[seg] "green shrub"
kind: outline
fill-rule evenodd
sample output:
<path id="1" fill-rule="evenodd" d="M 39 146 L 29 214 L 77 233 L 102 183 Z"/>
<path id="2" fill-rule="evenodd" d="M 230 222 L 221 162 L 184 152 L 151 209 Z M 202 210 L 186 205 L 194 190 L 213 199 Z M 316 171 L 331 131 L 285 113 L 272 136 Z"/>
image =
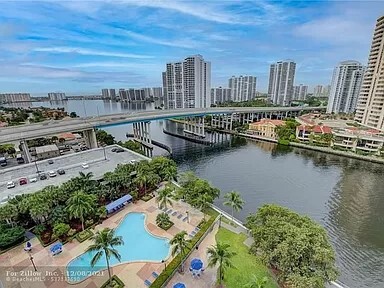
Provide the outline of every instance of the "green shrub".
<path id="1" fill-rule="evenodd" d="M 290 141 L 288 140 L 283 139 L 279 139 L 278 142 L 278 144 L 285 145 L 289 145 L 290 143 Z"/>
<path id="2" fill-rule="evenodd" d="M 0 225 L 0 248 L 2 249 L 7 248 L 20 242 L 24 240 L 25 230 L 24 228 L 19 226 L 13 227 L 10 226 L 5 224 Z"/>
<path id="3" fill-rule="evenodd" d="M 39 235 L 46 230 L 46 229 L 45 225 L 41 224 L 37 225 L 34 229 L 34 233 L 38 234 Z"/>
<path id="4" fill-rule="evenodd" d="M 118 278 L 118 276 L 114 275 L 111 278 L 112 282 L 112 286 L 111 284 L 110 286 L 109 279 L 100 287 L 102 288 L 121 288 L 125 287 L 125 286 L 121 279 Z"/>
<path id="5" fill-rule="evenodd" d="M 70 230 L 70 226 L 68 224 L 62 223 L 57 223 L 59 224 L 55 224 L 55 226 L 53 228 L 53 232 L 54 236 L 59 238 L 63 236 L 67 235 L 68 231 Z"/>
<path id="6" fill-rule="evenodd" d="M 94 233 L 88 229 L 86 230 L 85 230 L 81 232 L 79 232 L 76 236 L 76 238 L 80 243 L 83 242 L 88 239 L 94 235 Z"/>
<path id="7" fill-rule="evenodd" d="M 85 226 L 88 227 L 90 226 L 95 222 L 91 219 L 85 221 Z"/>

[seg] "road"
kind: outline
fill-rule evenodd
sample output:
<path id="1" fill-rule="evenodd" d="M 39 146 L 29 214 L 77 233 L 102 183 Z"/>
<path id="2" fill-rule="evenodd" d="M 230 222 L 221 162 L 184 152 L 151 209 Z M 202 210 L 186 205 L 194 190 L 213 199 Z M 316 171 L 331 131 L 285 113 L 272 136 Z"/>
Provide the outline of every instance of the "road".
<path id="1" fill-rule="evenodd" d="M 2 128 L 0 130 L 0 144 L 13 142 L 23 139 L 31 139 L 59 134 L 65 132 L 71 132 L 88 130 L 93 128 L 113 126 L 145 121 L 150 121 L 183 117 L 188 117 L 209 115 L 222 114 L 246 113 L 277 112 L 302 111 L 323 110 L 327 107 L 225 107 L 221 108 L 191 109 L 164 110 L 144 111 L 132 113 L 123 113 L 83 118 L 77 118 L 61 120 L 52 120 L 38 123 Z"/>
<path id="2" fill-rule="evenodd" d="M 42 189 L 49 185 L 58 185 L 78 175 L 82 171 L 85 173 L 92 172 L 95 179 L 100 179 L 106 172 L 114 170 L 118 163 L 129 163 L 130 160 L 142 160 L 147 158 L 143 156 L 126 149 L 125 152 L 119 153 L 112 152 L 111 149 L 116 146 L 112 145 L 105 148 L 106 156 L 107 160 L 105 160 L 103 148 L 98 148 L 77 153 L 53 158 L 54 164 L 48 164 L 48 160 L 38 161 L 37 164 L 39 171 L 46 173 L 60 169 L 65 169 L 66 175 L 58 175 L 52 178 L 48 177 L 48 180 L 40 180 L 36 172 L 36 167 L 34 163 L 27 164 L 7 169 L 0 170 L 0 203 L 6 202 L 8 198 L 17 195 L 27 193 L 32 193 Z M 20 186 L 18 183 L 19 179 L 24 177 L 29 179 L 37 176 L 37 182 L 24 185 Z M 6 185 L 8 181 L 14 181 L 17 187 L 7 190 Z M 81 165 L 85 162 L 89 164 L 89 169 L 84 169 Z"/>

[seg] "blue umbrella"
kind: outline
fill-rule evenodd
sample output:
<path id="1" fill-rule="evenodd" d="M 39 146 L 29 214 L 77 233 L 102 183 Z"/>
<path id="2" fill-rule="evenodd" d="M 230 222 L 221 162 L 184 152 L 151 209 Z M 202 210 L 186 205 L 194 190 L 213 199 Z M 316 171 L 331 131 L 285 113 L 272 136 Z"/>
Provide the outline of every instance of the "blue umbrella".
<path id="1" fill-rule="evenodd" d="M 175 288 L 186 288 L 185 284 L 180 282 L 178 283 L 177 283 L 172 287 Z"/>
<path id="2" fill-rule="evenodd" d="M 199 259 L 198 258 L 194 258 L 193 260 L 192 258 L 191 264 L 191 268 L 194 270 L 201 270 L 203 266 L 203 262 Z"/>
<path id="3" fill-rule="evenodd" d="M 59 243 L 54 244 L 50 249 L 50 251 L 54 254 L 59 251 L 61 251 L 62 247 L 62 243 L 59 242 Z"/>

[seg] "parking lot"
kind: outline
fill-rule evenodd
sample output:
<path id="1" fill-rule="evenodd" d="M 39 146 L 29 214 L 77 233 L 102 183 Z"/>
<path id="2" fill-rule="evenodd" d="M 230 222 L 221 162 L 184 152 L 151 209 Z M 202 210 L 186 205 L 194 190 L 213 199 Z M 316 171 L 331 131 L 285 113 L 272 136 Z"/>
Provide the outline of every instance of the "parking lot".
<path id="1" fill-rule="evenodd" d="M 6 202 L 9 198 L 19 194 L 32 193 L 42 189 L 49 185 L 58 185 L 78 175 L 80 171 L 87 173 L 92 172 L 95 179 L 102 177 L 106 172 L 114 170 L 118 163 L 128 163 L 132 160 L 142 160 L 147 158 L 143 156 L 126 149 L 122 153 L 111 152 L 112 148 L 119 146 L 112 145 L 105 148 L 99 148 L 68 155 L 52 158 L 54 164 L 49 164 L 47 160 L 40 161 L 28 164 L 0 170 L 0 203 Z M 64 169 L 66 174 L 50 178 L 47 173 L 50 171 L 56 171 L 59 169 Z M 45 173 L 49 179 L 44 180 L 40 180 L 36 169 L 41 173 Z M 7 189 L 7 181 L 15 181 L 16 188 Z M 29 182 L 25 185 L 19 186 L 19 178 L 27 178 Z M 82 167 L 82 163 L 87 163 L 90 167 L 86 169 Z M 37 178 L 37 182 L 30 183 L 30 178 Z M 104 151 L 105 149 L 105 157 L 104 158 Z"/>

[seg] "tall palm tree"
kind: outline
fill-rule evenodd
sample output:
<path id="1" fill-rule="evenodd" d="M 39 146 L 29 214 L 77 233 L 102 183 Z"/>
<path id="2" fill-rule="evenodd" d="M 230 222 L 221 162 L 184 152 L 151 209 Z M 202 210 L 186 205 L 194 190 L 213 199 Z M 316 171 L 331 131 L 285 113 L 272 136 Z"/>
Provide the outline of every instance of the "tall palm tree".
<path id="1" fill-rule="evenodd" d="M 159 207 L 160 209 L 165 208 L 167 208 L 167 205 L 173 206 L 173 204 L 171 200 L 173 193 L 173 192 L 172 188 L 168 187 L 165 187 L 165 188 L 161 190 L 158 192 L 158 196 L 156 198 L 157 203 L 158 201 Z"/>
<path id="2" fill-rule="evenodd" d="M 190 241 L 185 238 L 187 236 L 187 232 L 183 230 L 175 235 L 171 240 L 170 243 L 173 246 L 172 251 L 172 256 L 174 256 L 179 252 L 181 256 L 182 261 L 183 260 L 185 255 L 186 250 L 190 247 Z M 183 271 L 183 264 L 181 267 L 181 271 Z"/>
<path id="3" fill-rule="evenodd" d="M 86 252 L 96 252 L 90 263 L 93 268 L 104 254 L 106 260 L 110 285 L 111 283 L 111 277 L 112 279 L 109 262 L 112 255 L 114 257 L 120 262 L 121 260 L 121 256 L 117 250 L 113 247 L 123 245 L 124 243 L 121 236 L 116 236 L 114 229 L 106 228 L 102 230 L 97 232 L 91 239 L 94 243 L 87 248 Z"/>
<path id="4" fill-rule="evenodd" d="M 230 259 L 237 254 L 234 252 L 229 251 L 229 249 L 230 245 L 226 243 L 222 243 L 218 242 L 215 246 L 210 247 L 207 249 L 208 259 L 208 267 L 214 267 L 218 265 L 219 265 L 218 269 L 219 275 L 219 284 L 221 284 L 221 282 L 224 277 L 224 271 L 228 268 L 234 267 Z"/>
<path id="5" fill-rule="evenodd" d="M 76 191 L 67 201 L 67 207 L 70 219 L 75 218 L 77 218 L 81 220 L 82 228 L 83 231 L 84 229 L 84 218 L 91 213 L 93 212 L 96 207 L 96 197 L 93 195 L 87 194 L 81 191 Z"/>
<path id="6" fill-rule="evenodd" d="M 232 192 L 228 192 L 224 197 L 226 200 L 223 204 L 227 206 L 231 206 L 232 210 L 232 222 L 234 219 L 234 211 L 238 211 L 242 209 L 245 202 L 241 197 L 239 193 L 234 191 L 230 191 Z"/>
<path id="7" fill-rule="evenodd" d="M 247 288 L 265 288 L 265 286 L 268 281 L 268 277 L 264 276 L 265 277 L 260 278 L 255 275 L 253 275 L 253 276 L 249 282 L 246 285 Z"/>
<path id="8" fill-rule="evenodd" d="M 197 198 L 193 200 L 192 204 L 203 212 L 204 216 L 204 220 L 205 220 L 206 214 L 205 215 L 205 210 L 210 207 L 210 206 L 213 201 L 212 197 L 208 194 L 199 194 Z"/>

